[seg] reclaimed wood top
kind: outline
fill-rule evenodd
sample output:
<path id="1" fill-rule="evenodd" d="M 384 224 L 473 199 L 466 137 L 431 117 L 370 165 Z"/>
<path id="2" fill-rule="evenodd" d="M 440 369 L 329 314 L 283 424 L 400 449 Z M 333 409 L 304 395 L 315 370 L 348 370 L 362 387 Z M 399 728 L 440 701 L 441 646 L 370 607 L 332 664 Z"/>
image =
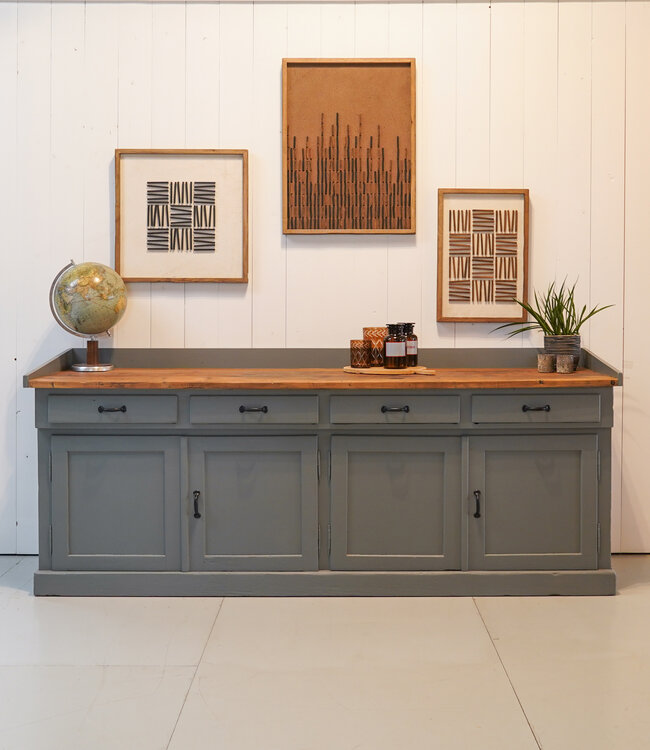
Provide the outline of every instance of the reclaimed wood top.
<path id="1" fill-rule="evenodd" d="M 572 374 L 540 374 L 533 368 L 495 368 L 435 369 L 435 375 L 363 375 L 347 373 L 340 369 L 305 368 L 289 369 L 238 368 L 234 369 L 199 368 L 116 368 L 109 372 L 84 373 L 68 370 L 32 377 L 28 381 L 30 387 L 49 389 L 147 389 L 173 390 L 186 389 L 237 390 L 392 390 L 471 389 L 609 387 L 617 384 L 616 378 L 584 368 Z"/>

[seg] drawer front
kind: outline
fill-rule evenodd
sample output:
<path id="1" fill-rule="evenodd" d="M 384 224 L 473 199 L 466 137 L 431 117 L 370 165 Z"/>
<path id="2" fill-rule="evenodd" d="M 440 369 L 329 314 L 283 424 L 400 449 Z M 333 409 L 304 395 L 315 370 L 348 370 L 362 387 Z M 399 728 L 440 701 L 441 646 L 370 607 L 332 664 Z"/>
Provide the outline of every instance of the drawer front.
<path id="1" fill-rule="evenodd" d="M 600 398 L 599 394 L 551 394 L 547 392 L 536 394 L 506 395 L 473 395 L 472 400 L 472 423 L 564 423 L 599 422 L 601 418 Z"/>
<path id="2" fill-rule="evenodd" d="M 330 421 L 334 424 L 420 424 L 424 423 L 445 424 L 456 424 L 460 422 L 460 397 L 456 395 L 448 395 L 432 396 L 403 394 L 397 394 L 358 396 L 332 396 L 330 403 Z"/>
<path id="3" fill-rule="evenodd" d="M 318 424 L 318 396 L 271 396 L 263 395 L 213 396 L 191 396 L 190 401 L 190 423 L 195 424 Z"/>
<path id="4" fill-rule="evenodd" d="M 178 404 L 176 395 L 135 395 L 104 394 L 96 396 L 84 395 L 51 395 L 48 399 L 48 423 L 101 424 L 176 424 L 178 417 Z"/>

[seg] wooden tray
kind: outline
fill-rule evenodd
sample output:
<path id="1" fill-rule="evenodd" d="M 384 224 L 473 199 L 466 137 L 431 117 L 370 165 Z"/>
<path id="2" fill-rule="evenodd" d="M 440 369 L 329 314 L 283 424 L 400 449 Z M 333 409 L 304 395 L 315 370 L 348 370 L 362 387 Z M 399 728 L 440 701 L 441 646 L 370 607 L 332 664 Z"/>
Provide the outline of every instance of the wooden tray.
<path id="1" fill-rule="evenodd" d="M 390 375 L 388 376 L 421 374 L 434 375 L 435 371 L 423 366 L 411 367 L 399 369 L 388 369 L 384 367 L 354 368 L 350 366 L 344 366 L 343 371 L 354 374 L 373 375 Z"/>

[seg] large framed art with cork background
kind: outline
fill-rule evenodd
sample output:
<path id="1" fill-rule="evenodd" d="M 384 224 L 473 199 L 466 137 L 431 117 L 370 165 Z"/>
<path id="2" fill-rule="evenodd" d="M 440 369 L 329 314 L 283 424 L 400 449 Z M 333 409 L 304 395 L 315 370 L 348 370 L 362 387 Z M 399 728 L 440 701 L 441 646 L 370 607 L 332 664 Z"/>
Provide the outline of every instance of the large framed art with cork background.
<path id="1" fill-rule="evenodd" d="M 283 231 L 287 234 L 347 233 L 407 234 L 415 232 L 415 60 L 403 59 L 283 59 Z"/>

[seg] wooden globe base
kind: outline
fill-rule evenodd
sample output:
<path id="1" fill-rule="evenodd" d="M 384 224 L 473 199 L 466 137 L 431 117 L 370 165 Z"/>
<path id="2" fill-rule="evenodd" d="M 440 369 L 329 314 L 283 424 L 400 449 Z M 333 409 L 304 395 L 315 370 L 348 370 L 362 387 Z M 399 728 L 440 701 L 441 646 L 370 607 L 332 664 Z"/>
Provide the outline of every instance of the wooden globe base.
<path id="1" fill-rule="evenodd" d="M 100 364 L 99 361 L 98 340 L 94 339 L 88 339 L 86 349 L 87 355 L 86 364 L 72 364 L 72 370 L 83 372 L 100 372 L 112 370 L 115 367 L 111 364 Z"/>

